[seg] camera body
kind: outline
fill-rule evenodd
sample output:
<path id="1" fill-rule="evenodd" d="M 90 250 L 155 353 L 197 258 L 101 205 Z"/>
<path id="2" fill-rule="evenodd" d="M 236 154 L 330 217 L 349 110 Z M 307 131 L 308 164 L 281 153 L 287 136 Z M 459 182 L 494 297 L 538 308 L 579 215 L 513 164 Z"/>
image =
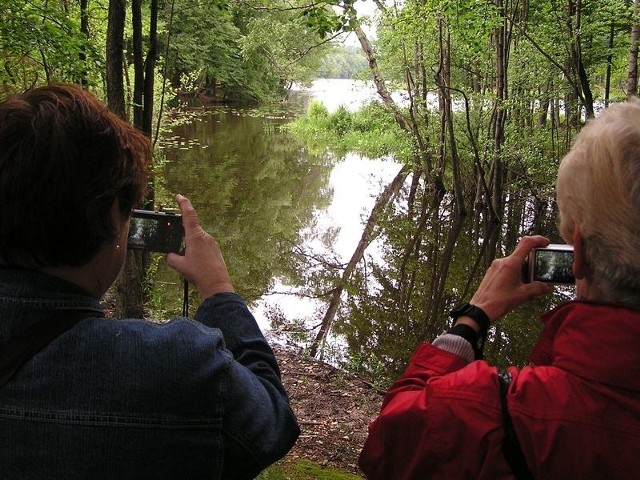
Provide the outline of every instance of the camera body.
<path id="1" fill-rule="evenodd" d="M 133 209 L 130 221 L 128 244 L 128 249 L 135 249 L 166 253 L 172 252 L 177 253 L 181 251 L 184 234 L 181 214 L 143 210 L 139 210 Z"/>
<path id="2" fill-rule="evenodd" d="M 572 269 L 573 257 L 573 248 L 571 245 L 559 244 L 549 244 L 548 246 L 534 249 L 529 255 L 527 265 L 527 282 L 539 281 L 557 284 L 574 284 L 575 280 Z"/>

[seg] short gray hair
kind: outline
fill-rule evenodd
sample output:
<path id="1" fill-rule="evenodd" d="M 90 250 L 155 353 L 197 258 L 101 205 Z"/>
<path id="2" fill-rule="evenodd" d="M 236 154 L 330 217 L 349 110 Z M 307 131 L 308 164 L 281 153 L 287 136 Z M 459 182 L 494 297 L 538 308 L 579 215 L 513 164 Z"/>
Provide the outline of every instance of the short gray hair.
<path id="1" fill-rule="evenodd" d="M 585 257 L 593 273 L 592 283 L 602 297 L 597 300 L 634 305 L 640 304 L 640 100 L 633 98 L 626 102 L 614 105 L 604 110 L 598 118 L 588 121 L 578 135 L 572 149 L 563 159 L 559 169 L 556 187 L 558 204 L 560 211 L 560 232 L 565 240 L 571 242 L 575 226 L 578 226 L 584 240 Z"/>

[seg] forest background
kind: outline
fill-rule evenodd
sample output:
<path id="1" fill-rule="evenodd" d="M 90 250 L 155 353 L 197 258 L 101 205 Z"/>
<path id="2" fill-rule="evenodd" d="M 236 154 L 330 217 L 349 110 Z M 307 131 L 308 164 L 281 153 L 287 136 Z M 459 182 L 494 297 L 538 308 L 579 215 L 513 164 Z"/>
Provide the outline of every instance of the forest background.
<path id="1" fill-rule="evenodd" d="M 287 127 L 313 151 L 357 152 L 370 158 L 391 157 L 403 166 L 377 199 L 350 262 L 342 263 L 292 248 L 289 260 L 303 295 L 325 300 L 327 307 L 312 327 L 273 312 L 271 321 L 313 356 L 331 357 L 330 335 L 338 335 L 348 351 L 345 367 L 384 385 L 399 374 L 418 341 L 432 338 L 447 327 L 446 312 L 470 295 L 490 261 L 511 251 L 523 234 L 540 233 L 557 242 L 554 184 L 558 163 L 585 121 L 607 106 L 637 93 L 637 59 L 640 30 L 638 4 L 630 0 L 350 0 L 308 2 L 303 0 L 0 0 L 0 97 L 47 82 L 64 81 L 85 85 L 156 141 L 168 115 L 192 102 L 257 103 L 281 101 L 294 83 L 307 84 L 318 76 L 362 78 L 374 82 L 379 99 L 355 113 L 342 108 L 330 114 L 322 105 L 312 104 L 307 115 Z M 518 309 L 493 329 L 485 353 L 497 365 L 523 364 L 538 333 L 530 312 L 549 308 L 572 294 L 560 288 L 553 296 L 535 301 L 530 309 Z M 140 253 L 130 254 L 115 295 L 118 314 L 125 316 L 144 315 L 145 296 L 140 277 L 148 261 Z M 368 245 L 384 237 L 380 259 L 365 257 Z M 357 14 L 364 1 L 372 17 Z M 152 208 L 156 191 L 152 187 L 148 200 Z M 356 46 L 342 44 L 347 33 Z M 393 93 L 402 92 L 401 103 Z"/>

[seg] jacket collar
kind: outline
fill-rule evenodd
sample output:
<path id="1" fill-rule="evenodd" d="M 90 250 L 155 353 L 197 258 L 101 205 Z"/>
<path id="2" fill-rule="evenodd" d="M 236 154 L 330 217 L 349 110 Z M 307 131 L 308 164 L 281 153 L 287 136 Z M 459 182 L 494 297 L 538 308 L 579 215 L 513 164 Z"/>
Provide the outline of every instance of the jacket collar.
<path id="1" fill-rule="evenodd" d="M 103 312 L 100 302 L 79 286 L 37 270 L 0 266 L 0 306 L 24 304 L 36 308 L 81 309 Z"/>
<path id="2" fill-rule="evenodd" d="M 613 305 L 592 303 L 581 301 L 574 301 L 560 305 L 543 316 L 544 328 L 540 338 L 533 350 L 530 359 L 535 365 L 552 365 L 581 377 L 609 385 L 640 391 L 640 311 Z"/>

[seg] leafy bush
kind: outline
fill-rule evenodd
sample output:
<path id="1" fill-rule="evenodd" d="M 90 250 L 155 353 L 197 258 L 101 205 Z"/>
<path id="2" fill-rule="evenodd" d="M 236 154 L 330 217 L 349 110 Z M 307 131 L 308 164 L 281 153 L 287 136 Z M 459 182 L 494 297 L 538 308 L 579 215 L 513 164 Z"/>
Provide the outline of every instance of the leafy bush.
<path id="1" fill-rule="evenodd" d="M 351 114 L 347 111 L 345 107 L 341 105 L 330 117 L 329 122 L 331 130 L 337 133 L 341 137 L 348 133 L 351 129 L 352 121 Z"/>

